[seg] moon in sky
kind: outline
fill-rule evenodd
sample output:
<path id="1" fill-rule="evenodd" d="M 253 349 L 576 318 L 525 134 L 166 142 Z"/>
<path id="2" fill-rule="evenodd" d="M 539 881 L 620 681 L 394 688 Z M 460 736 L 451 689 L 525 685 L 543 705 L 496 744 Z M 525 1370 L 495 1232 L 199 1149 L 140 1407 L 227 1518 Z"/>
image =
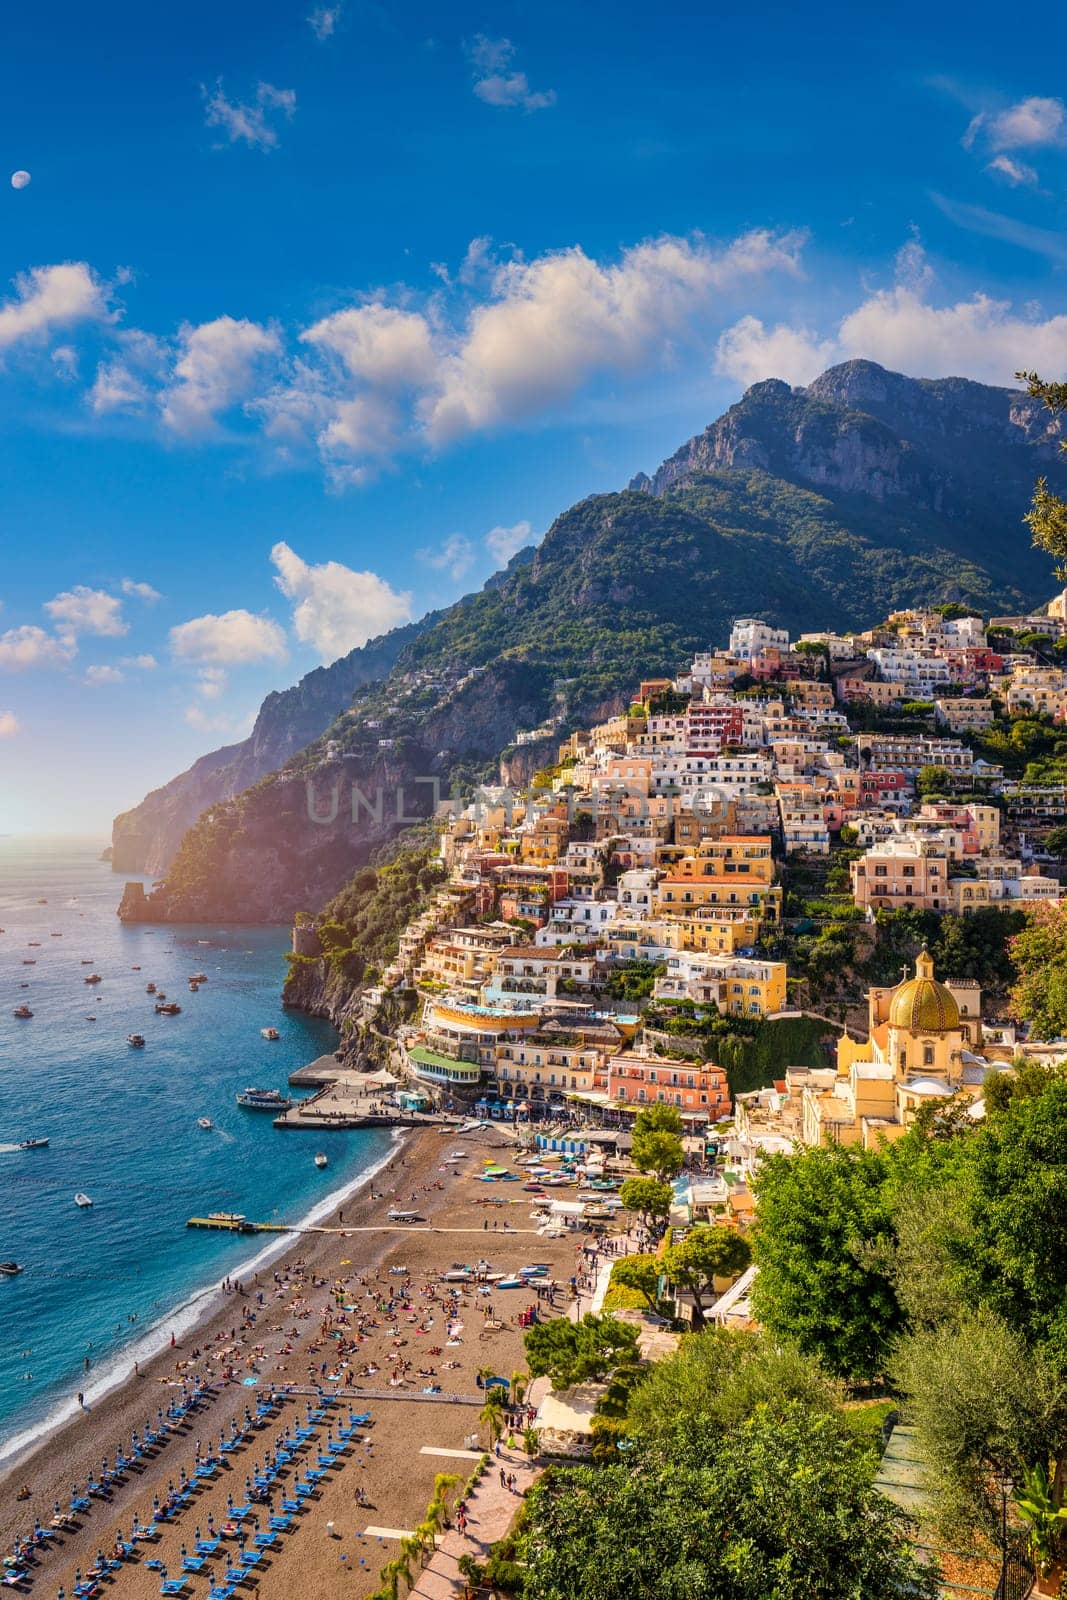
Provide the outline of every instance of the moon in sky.
<path id="1" fill-rule="evenodd" d="M 29 185 L 31 181 L 31 175 L 28 171 L 20 169 L 16 171 L 12 174 L 10 182 L 12 187 L 17 190 L 21 190 Z"/>

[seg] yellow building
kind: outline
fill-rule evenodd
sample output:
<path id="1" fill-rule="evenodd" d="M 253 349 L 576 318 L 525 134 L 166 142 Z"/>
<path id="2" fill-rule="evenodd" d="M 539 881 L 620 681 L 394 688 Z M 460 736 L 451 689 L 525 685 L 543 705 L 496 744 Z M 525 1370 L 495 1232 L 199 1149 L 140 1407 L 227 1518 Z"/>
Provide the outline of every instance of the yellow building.
<path id="1" fill-rule="evenodd" d="M 916 960 L 916 975 L 890 990 L 873 988 L 869 994 L 870 1035 L 866 1041 L 855 1041 L 845 1032 L 838 1044 L 836 1077 L 831 1088 L 817 1081 L 803 1089 L 802 1138 L 807 1145 L 860 1144 L 869 1149 L 906 1132 L 922 1104 L 958 1094 L 978 1098 L 989 1063 L 981 1056 L 981 994 L 974 983 L 945 984 L 935 980 L 931 958 L 924 949 Z"/>

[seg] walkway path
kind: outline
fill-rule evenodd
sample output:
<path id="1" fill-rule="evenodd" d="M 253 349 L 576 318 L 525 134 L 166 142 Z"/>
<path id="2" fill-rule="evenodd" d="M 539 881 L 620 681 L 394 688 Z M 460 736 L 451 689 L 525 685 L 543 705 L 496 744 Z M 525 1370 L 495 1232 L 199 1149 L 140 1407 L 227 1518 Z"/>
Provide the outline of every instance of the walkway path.
<path id="1" fill-rule="evenodd" d="M 502 1449 L 500 1459 L 495 1458 L 468 1503 L 468 1520 L 465 1534 L 453 1528 L 442 1538 L 434 1555 L 411 1592 L 411 1600 L 452 1600 L 463 1591 L 464 1581 L 459 1572 L 458 1563 L 461 1556 L 468 1552 L 481 1562 L 486 1560 L 490 1546 L 505 1535 L 517 1511 L 521 1498 L 544 1469 L 531 1463 L 524 1453 Z M 500 1469 L 507 1473 L 514 1473 L 518 1480 L 518 1494 L 500 1484 Z"/>

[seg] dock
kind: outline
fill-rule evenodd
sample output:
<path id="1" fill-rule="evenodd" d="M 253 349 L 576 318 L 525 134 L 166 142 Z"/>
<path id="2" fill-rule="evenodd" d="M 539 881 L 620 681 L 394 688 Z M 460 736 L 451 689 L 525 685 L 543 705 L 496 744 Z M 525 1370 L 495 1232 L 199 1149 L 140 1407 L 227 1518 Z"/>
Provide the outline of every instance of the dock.
<path id="1" fill-rule="evenodd" d="M 291 1226 L 283 1223 L 264 1223 L 250 1222 L 243 1218 L 239 1220 L 194 1216 L 187 1220 L 186 1227 L 220 1231 L 227 1231 L 245 1234 L 252 1233 L 284 1233 L 294 1231 Z"/>
<path id="2" fill-rule="evenodd" d="M 385 1070 L 369 1073 L 340 1067 L 333 1056 L 322 1056 L 308 1065 L 293 1072 L 288 1081 L 293 1087 L 313 1087 L 316 1091 L 306 1099 L 296 1101 L 273 1121 L 277 1129 L 345 1130 L 363 1128 L 413 1128 L 451 1125 L 463 1119 L 431 1112 L 406 1111 L 396 1105 L 390 1096 L 400 1080 Z"/>

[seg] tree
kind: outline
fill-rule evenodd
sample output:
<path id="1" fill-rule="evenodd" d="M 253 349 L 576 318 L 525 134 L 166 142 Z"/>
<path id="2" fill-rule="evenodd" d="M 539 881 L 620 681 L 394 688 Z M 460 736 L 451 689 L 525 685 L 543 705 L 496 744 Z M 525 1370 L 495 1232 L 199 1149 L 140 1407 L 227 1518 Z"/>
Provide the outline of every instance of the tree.
<path id="1" fill-rule="evenodd" d="M 1030 1351 L 1021 1335 L 986 1310 L 907 1335 L 893 1355 L 892 1377 L 906 1404 L 909 1419 L 918 1430 L 927 1484 L 933 1495 L 938 1520 L 947 1535 L 972 1537 L 977 1530 L 996 1540 L 1001 1513 L 1000 1494 L 994 1475 L 999 1470 L 1020 1482 L 1028 1465 L 1052 1463 L 1057 1505 L 1063 1498 L 1064 1455 L 1067 1450 L 1067 1382 L 1041 1354 Z"/>
<path id="2" fill-rule="evenodd" d="M 1029 914 L 1025 927 L 1010 942 L 1010 954 L 1018 972 L 1018 978 L 1011 991 L 1010 1002 L 1013 1015 L 1030 1024 L 1032 1034 L 1039 1039 L 1055 1038 L 1067 1028 L 1067 903 L 1040 905 Z"/>
<path id="3" fill-rule="evenodd" d="M 643 1107 L 638 1111 L 633 1130 L 636 1135 L 654 1132 L 665 1132 L 681 1138 L 685 1127 L 678 1107 L 657 1101 Z"/>
<path id="4" fill-rule="evenodd" d="M 490 1445 L 494 1445 L 504 1430 L 505 1406 L 500 1386 L 494 1385 L 486 1391 L 484 1404 L 479 1414 L 479 1420 L 486 1424 L 490 1438 Z"/>
<path id="5" fill-rule="evenodd" d="M 867 1459 L 834 1418 L 793 1407 L 781 1418 L 761 1409 L 723 1439 L 707 1442 L 695 1460 L 666 1461 L 640 1447 L 627 1453 L 627 1464 L 548 1471 L 528 1495 L 529 1526 L 523 1545 L 526 1567 L 525 1600 L 667 1600 L 767 1600 L 817 1596 L 819 1600 L 898 1600 L 901 1593 L 925 1600 L 937 1593 L 937 1571 L 919 1561 L 904 1539 L 902 1513 L 873 1487 Z"/>
<path id="6" fill-rule="evenodd" d="M 758 1206 L 753 1255 L 760 1269 L 753 1287 L 753 1307 L 758 1320 L 775 1336 L 795 1343 L 803 1352 L 820 1357 L 830 1371 L 850 1378 L 868 1379 L 882 1371 L 890 1342 L 901 1327 L 902 1314 L 886 1267 L 870 1258 L 869 1246 L 892 1242 L 893 1232 L 886 1182 L 886 1161 L 880 1153 L 850 1147 L 809 1149 L 792 1156 L 776 1155 L 763 1162 L 753 1183 Z"/>
<path id="7" fill-rule="evenodd" d="M 631 1160 L 640 1171 L 652 1173 L 661 1183 L 680 1172 L 684 1162 L 684 1150 L 680 1139 L 671 1133 L 654 1131 L 634 1134 L 631 1150 Z"/>
<path id="8" fill-rule="evenodd" d="M 734 1279 L 743 1272 L 751 1260 L 751 1249 L 746 1239 L 732 1229 L 721 1226 L 702 1226 L 693 1229 L 685 1238 L 667 1250 L 664 1257 L 664 1268 L 674 1286 L 692 1295 L 695 1326 L 703 1327 L 708 1302 L 715 1297 L 713 1280 L 717 1277 Z"/>
<path id="9" fill-rule="evenodd" d="M 611 1316 L 599 1316 L 588 1313 L 577 1322 L 558 1319 L 535 1325 L 525 1332 L 524 1341 L 529 1370 L 532 1377 L 548 1375 L 554 1389 L 564 1389 L 581 1382 L 602 1382 L 618 1367 L 637 1358 L 638 1329 Z"/>
<path id="10" fill-rule="evenodd" d="M 646 1301 L 650 1310 L 658 1310 L 658 1289 L 661 1273 L 660 1259 L 654 1255 L 634 1253 L 620 1258 L 613 1266 L 611 1277 L 611 1286 L 617 1285 L 640 1293 Z"/>
<path id="11" fill-rule="evenodd" d="M 635 1213 L 640 1217 L 646 1228 L 651 1229 L 655 1220 L 667 1220 L 673 1201 L 673 1192 L 669 1184 L 647 1177 L 625 1179 L 619 1190 L 619 1197 L 625 1209 Z"/>
<path id="12" fill-rule="evenodd" d="M 929 795 L 950 792 L 952 785 L 952 775 L 948 768 L 935 764 L 926 764 L 919 769 L 916 779 L 916 788 L 919 795 L 924 798 Z"/>
<path id="13" fill-rule="evenodd" d="M 1047 853 L 1062 860 L 1067 856 L 1067 826 L 1059 825 L 1050 829 L 1044 840 L 1044 847 Z"/>
<path id="14" fill-rule="evenodd" d="M 1064 1068 L 1059 1064 L 1050 1063 L 1029 1057 L 1019 1056 L 1013 1061 L 1011 1072 L 991 1068 L 983 1080 L 983 1099 L 987 1114 L 1005 1111 L 1014 1100 L 1041 1094 L 1050 1084 L 1064 1075 Z"/>
<path id="15" fill-rule="evenodd" d="M 1049 490 L 1047 480 L 1043 477 L 1037 480 L 1030 509 L 1024 520 L 1031 530 L 1033 545 L 1054 556 L 1056 577 L 1067 582 L 1067 503 Z M 1061 415 L 1067 408 L 1067 383 L 1043 381 L 1036 372 L 1017 372 L 1016 377 L 1027 384 L 1031 397 L 1042 401 L 1053 415 Z M 1065 449 L 1065 442 L 1060 440 L 1060 449 Z"/>
<path id="16" fill-rule="evenodd" d="M 1041 1093 L 1030 1097 L 1013 1097 L 1005 1111 L 988 1119 L 975 1140 L 967 1187 L 970 1233 L 957 1249 L 961 1290 L 970 1305 L 988 1307 L 1019 1333 L 1032 1349 L 1041 1350 L 1067 1375 L 1067 1164 L 1067 1078 L 1058 1075 Z"/>
<path id="17" fill-rule="evenodd" d="M 702 1442 L 740 1426 L 761 1405 L 771 1414 L 782 1418 L 794 1403 L 809 1413 L 839 1411 L 841 1400 L 840 1384 L 830 1378 L 815 1359 L 803 1355 L 793 1346 L 769 1338 L 760 1332 L 709 1328 L 686 1339 L 675 1353 L 649 1367 L 632 1395 L 628 1419 L 631 1435 L 654 1443 L 663 1454 L 688 1457 Z"/>

